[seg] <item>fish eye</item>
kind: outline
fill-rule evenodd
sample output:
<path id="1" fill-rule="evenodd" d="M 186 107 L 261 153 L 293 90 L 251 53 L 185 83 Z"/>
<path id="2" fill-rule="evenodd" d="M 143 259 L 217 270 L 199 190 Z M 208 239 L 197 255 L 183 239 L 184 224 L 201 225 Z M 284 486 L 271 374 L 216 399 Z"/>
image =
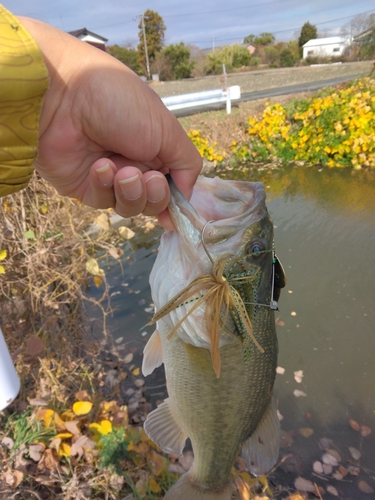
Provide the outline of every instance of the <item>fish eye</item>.
<path id="1" fill-rule="evenodd" d="M 265 255 L 265 246 L 259 241 L 253 241 L 247 245 L 246 252 L 252 259 L 253 260 L 258 261 L 262 259 Z"/>

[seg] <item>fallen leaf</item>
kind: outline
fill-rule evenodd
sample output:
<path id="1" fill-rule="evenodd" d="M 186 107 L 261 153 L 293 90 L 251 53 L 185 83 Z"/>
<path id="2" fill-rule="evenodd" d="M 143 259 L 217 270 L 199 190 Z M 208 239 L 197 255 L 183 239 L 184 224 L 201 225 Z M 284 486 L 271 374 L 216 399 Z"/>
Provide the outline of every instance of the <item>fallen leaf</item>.
<path id="1" fill-rule="evenodd" d="M 329 449 L 325 450 L 327 451 L 327 453 L 336 458 L 337 462 L 340 462 L 341 460 L 341 456 L 339 452 L 337 450 L 329 448 Z"/>
<path id="2" fill-rule="evenodd" d="M 362 437 L 366 437 L 371 434 L 372 430 L 367 426 L 363 425 L 361 425 L 361 433 Z"/>
<path id="3" fill-rule="evenodd" d="M 71 447 L 68 443 L 62 442 L 59 448 L 58 453 L 59 456 L 70 457 L 71 455 Z"/>
<path id="4" fill-rule="evenodd" d="M 48 404 L 44 399 L 40 398 L 39 398 L 28 399 L 30 407 L 31 406 L 48 406 Z"/>
<path id="5" fill-rule="evenodd" d="M 127 240 L 132 239 L 135 235 L 134 231 L 131 230 L 131 229 L 124 226 L 121 226 L 118 230 L 119 233 L 122 239 Z"/>
<path id="6" fill-rule="evenodd" d="M 330 485 L 326 487 L 326 489 L 328 493 L 329 493 L 334 496 L 339 496 L 339 494 L 337 490 L 334 486 Z"/>
<path id="7" fill-rule="evenodd" d="M 104 213 L 101 213 L 95 220 L 95 222 L 99 227 L 105 231 L 108 231 L 110 227 L 108 215 Z"/>
<path id="8" fill-rule="evenodd" d="M 323 472 L 323 464 L 319 461 L 315 461 L 313 464 L 313 471 L 318 474 L 322 474 Z"/>
<path id="9" fill-rule="evenodd" d="M 296 316 L 297 314 L 297 313 L 293 311 L 289 314 L 291 314 L 291 316 Z"/>
<path id="10" fill-rule="evenodd" d="M 281 327 L 285 326 L 285 322 L 278 318 L 276 318 L 275 323 L 276 325 Z"/>
<path id="11" fill-rule="evenodd" d="M 2 439 L 1 444 L 3 446 L 9 450 L 11 450 L 12 449 L 14 445 L 14 440 L 7 436 Z"/>
<path id="12" fill-rule="evenodd" d="M 366 481 L 362 480 L 358 482 L 358 488 L 364 493 L 368 494 L 372 494 L 374 491 L 374 490 Z"/>
<path id="13" fill-rule="evenodd" d="M 338 471 L 337 471 L 333 473 L 332 476 L 334 478 L 337 480 L 342 480 L 344 476 Z"/>
<path id="14" fill-rule="evenodd" d="M 45 446 L 42 444 L 37 443 L 39 444 L 33 444 L 29 446 L 29 455 L 32 460 L 36 462 L 39 462 L 45 449 Z"/>
<path id="15" fill-rule="evenodd" d="M 84 452 L 84 446 L 89 440 L 90 439 L 86 436 L 82 435 L 72 444 L 71 449 L 71 456 L 75 456 L 78 455 L 78 459 L 79 459 L 83 456 Z"/>
<path id="16" fill-rule="evenodd" d="M 348 448 L 351 455 L 354 460 L 359 460 L 361 457 L 361 452 L 355 448 L 354 447 L 350 447 Z"/>
<path id="17" fill-rule="evenodd" d="M 306 492 L 314 492 L 317 490 L 316 489 L 313 483 L 310 481 L 301 477 L 297 477 L 294 483 L 295 488 L 298 490 Z"/>
<path id="18" fill-rule="evenodd" d="M 5 274 L 6 271 L 5 270 L 4 266 L 0 265 L 0 274 Z"/>
<path id="19" fill-rule="evenodd" d="M 52 420 L 53 422 L 54 411 L 50 409 L 39 409 L 35 415 L 35 418 L 38 420 L 43 420 L 45 425 L 45 427 L 47 427 L 51 426 Z"/>
<path id="20" fill-rule="evenodd" d="M 299 370 L 294 372 L 294 378 L 297 383 L 301 383 L 304 375 L 303 376 L 303 371 L 301 370 Z"/>
<path id="21" fill-rule="evenodd" d="M 276 373 L 283 375 L 285 372 L 285 368 L 278 366 L 276 369 Z"/>
<path id="22" fill-rule="evenodd" d="M 295 397 L 307 397 L 307 394 L 304 392 L 300 390 L 294 390 L 293 393 Z"/>
<path id="23" fill-rule="evenodd" d="M 348 468 L 347 470 L 344 466 L 340 465 L 338 471 L 339 469 L 340 474 L 344 477 L 349 473 Z"/>
<path id="24" fill-rule="evenodd" d="M 333 466 L 329 464 L 323 464 L 323 472 L 325 475 L 329 475 L 331 474 L 333 470 Z"/>
<path id="25" fill-rule="evenodd" d="M 90 400 L 90 397 L 87 391 L 85 390 L 80 390 L 75 393 L 75 398 L 79 401 Z"/>
<path id="26" fill-rule="evenodd" d="M 72 408 L 75 415 L 79 416 L 88 414 L 91 410 L 93 405 L 91 402 L 87 401 L 78 401 L 74 403 Z"/>
<path id="27" fill-rule="evenodd" d="M 78 426 L 79 421 L 77 420 L 71 420 L 73 421 L 69 421 L 65 422 L 66 430 L 70 433 L 74 435 L 78 435 L 80 434 L 80 430 Z"/>
<path id="28" fill-rule="evenodd" d="M 24 477 L 24 475 L 21 471 L 15 470 L 11 472 L 8 472 L 5 476 L 5 482 L 10 486 L 13 488 L 17 488 L 22 481 Z"/>
<path id="29" fill-rule="evenodd" d="M 93 275 L 104 275 L 104 271 L 101 269 L 100 268 L 98 263 L 96 259 L 92 258 L 86 262 L 86 268 L 87 272 Z"/>
<path id="30" fill-rule="evenodd" d="M 331 454 L 327 452 L 322 457 L 322 462 L 325 464 L 333 466 L 338 466 L 338 461 L 336 457 Z"/>
<path id="31" fill-rule="evenodd" d="M 139 388 L 143 387 L 145 385 L 145 381 L 142 379 L 139 379 L 135 380 L 134 384 Z"/>
<path id="32" fill-rule="evenodd" d="M 350 419 L 349 422 L 350 427 L 356 431 L 359 431 L 360 429 L 360 425 L 354 420 Z"/>
<path id="33" fill-rule="evenodd" d="M 331 439 L 324 437 L 320 439 L 319 438 L 318 444 L 319 442 L 319 447 L 323 450 L 324 450 L 328 449 L 330 445 L 331 445 L 333 441 Z"/>
<path id="34" fill-rule="evenodd" d="M 46 468 L 53 471 L 57 470 L 59 466 L 59 464 L 58 460 L 54 457 L 53 453 L 53 449 L 47 448 L 44 452 L 42 457 L 37 466 L 39 470 L 44 470 L 42 469 Z"/>
<path id="35" fill-rule="evenodd" d="M 26 344 L 25 353 L 28 356 L 37 356 L 39 355 L 43 352 L 45 347 L 43 343 L 40 338 L 36 335 L 32 335 L 26 340 Z"/>
<path id="36" fill-rule="evenodd" d="M 7 250 L 5 249 L 1 250 L 0 251 L 0 261 L 2 261 L 6 259 L 7 255 Z"/>
<path id="37" fill-rule="evenodd" d="M 128 354 L 124 357 L 123 362 L 126 364 L 130 363 L 133 359 L 134 356 L 133 353 L 130 353 Z"/>
<path id="38" fill-rule="evenodd" d="M 160 486 L 158 484 L 153 477 L 150 477 L 149 480 L 149 488 L 151 492 L 155 493 L 159 493 L 161 490 Z"/>
<path id="39" fill-rule="evenodd" d="M 97 276 L 94 276 L 93 280 L 96 287 L 98 288 L 102 285 L 103 281 L 103 278 L 101 276 L 95 275 Z"/>
<path id="40" fill-rule="evenodd" d="M 132 372 L 134 376 L 138 376 L 140 373 L 140 368 L 138 367 L 136 368 L 132 371 Z"/>
<path id="41" fill-rule="evenodd" d="M 122 249 L 114 247 L 111 247 L 108 251 L 108 252 L 113 258 L 118 259 L 122 256 L 124 252 L 123 251 Z"/>
<path id="42" fill-rule="evenodd" d="M 299 432 L 303 437 L 307 438 L 314 434 L 314 430 L 310 428 L 301 428 L 300 427 Z"/>
<path id="43" fill-rule="evenodd" d="M 160 476 L 162 472 L 165 461 L 164 457 L 155 451 L 153 450 L 149 452 L 147 456 L 148 462 L 151 467 L 151 469 L 152 473 L 156 476 Z"/>

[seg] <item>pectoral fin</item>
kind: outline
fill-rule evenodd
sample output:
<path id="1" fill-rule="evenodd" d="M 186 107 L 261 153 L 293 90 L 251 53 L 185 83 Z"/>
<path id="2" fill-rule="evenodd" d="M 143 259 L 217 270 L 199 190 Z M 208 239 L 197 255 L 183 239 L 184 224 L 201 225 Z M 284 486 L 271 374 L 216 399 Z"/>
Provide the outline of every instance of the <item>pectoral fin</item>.
<path id="1" fill-rule="evenodd" d="M 144 429 L 147 435 L 166 453 L 172 453 L 177 455 L 181 455 L 187 438 L 188 436 L 185 434 L 176 420 L 171 408 L 170 401 L 168 397 L 164 402 L 148 415 L 144 425 Z"/>
<path id="2" fill-rule="evenodd" d="M 150 375 L 154 370 L 163 363 L 163 354 L 162 345 L 160 337 L 158 330 L 156 329 L 148 341 L 144 349 L 143 356 L 142 368 L 142 372 L 144 376 Z"/>
<path id="3" fill-rule="evenodd" d="M 275 403 L 273 397 L 269 406 L 258 426 L 253 433 L 242 446 L 241 455 L 245 461 L 246 465 L 252 474 L 258 476 L 266 473 L 270 471 L 277 461 L 279 452 L 280 432 L 280 426 Z"/>

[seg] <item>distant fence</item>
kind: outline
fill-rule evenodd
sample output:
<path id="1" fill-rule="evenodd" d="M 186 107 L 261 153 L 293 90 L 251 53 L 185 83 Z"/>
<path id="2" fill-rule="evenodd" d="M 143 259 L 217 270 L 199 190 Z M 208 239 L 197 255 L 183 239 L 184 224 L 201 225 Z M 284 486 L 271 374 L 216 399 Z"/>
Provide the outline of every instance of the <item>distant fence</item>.
<path id="1" fill-rule="evenodd" d="M 231 102 L 240 99 L 241 95 L 240 88 L 239 86 L 231 86 L 226 90 L 220 89 L 198 92 L 162 98 L 163 102 L 169 110 L 174 111 L 220 103 L 225 103 L 228 115 L 231 111 Z"/>

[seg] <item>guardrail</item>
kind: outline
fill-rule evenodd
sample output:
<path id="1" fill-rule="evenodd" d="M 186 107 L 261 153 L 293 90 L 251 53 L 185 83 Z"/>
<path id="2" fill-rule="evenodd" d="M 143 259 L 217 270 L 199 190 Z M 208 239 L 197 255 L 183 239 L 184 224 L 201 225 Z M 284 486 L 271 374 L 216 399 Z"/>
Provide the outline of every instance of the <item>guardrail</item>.
<path id="1" fill-rule="evenodd" d="M 198 92 L 162 98 L 163 102 L 169 110 L 173 111 L 219 103 L 226 103 L 227 114 L 230 114 L 231 110 L 231 102 L 240 99 L 241 95 L 240 87 L 238 86 L 227 87 L 227 90 L 220 89 Z"/>

